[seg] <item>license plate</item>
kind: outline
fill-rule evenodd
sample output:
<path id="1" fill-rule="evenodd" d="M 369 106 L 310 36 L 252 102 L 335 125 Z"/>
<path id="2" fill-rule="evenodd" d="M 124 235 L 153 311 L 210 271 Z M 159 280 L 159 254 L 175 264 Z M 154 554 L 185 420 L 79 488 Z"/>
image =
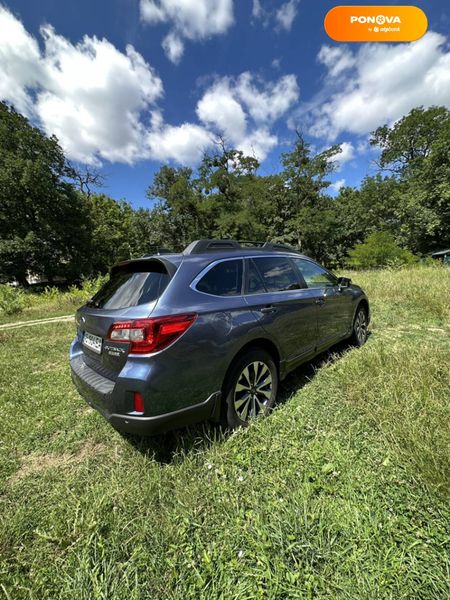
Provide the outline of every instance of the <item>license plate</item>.
<path id="1" fill-rule="evenodd" d="M 83 345 L 87 347 L 94 352 L 101 355 L 102 347 L 102 338 L 98 336 L 85 332 L 83 339 Z"/>

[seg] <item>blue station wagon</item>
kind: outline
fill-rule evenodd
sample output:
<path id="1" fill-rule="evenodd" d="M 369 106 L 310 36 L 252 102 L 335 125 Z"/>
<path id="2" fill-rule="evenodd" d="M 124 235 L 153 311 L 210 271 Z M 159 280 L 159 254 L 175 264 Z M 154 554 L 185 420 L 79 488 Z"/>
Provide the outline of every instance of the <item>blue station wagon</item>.
<path id="1" fill-rule="evenodd" d="M 152 434 L 208 419 L 221 422 L 231 428 L 247 424 L 252 418 L 269 413 L 275 402 L 279 382 L 294 368 L 342 340 L 349 339 L 359 347 L 366 341 L 370 315 L 368 298 L 360 287 L 343 277 L 339 278 L 313 260 L 284 245 L 271 243 L 250 245 L 231 240 L 198 240 L 189 245 L 182 253 L 164 253 L 123 262 L 112 268 L 109 280 L 92 299 L 76 313 L 76 336 L 70 347 L 70 364 L 73 381 L 80 394 L 118 430 L 138 434 Z"/>

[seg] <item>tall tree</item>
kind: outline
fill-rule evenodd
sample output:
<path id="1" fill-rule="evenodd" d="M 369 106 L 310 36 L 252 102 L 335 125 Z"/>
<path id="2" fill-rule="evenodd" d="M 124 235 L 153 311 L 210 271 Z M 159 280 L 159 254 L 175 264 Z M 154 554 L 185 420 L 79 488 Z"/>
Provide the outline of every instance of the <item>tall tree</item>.
<path id="1" fill-rule="evenodd" d="M 124 201 L 117 201 L 103 194 L 93 194 L 89 200 L 92 229 L 91 249 L 92 257 L 92 270 L 96 273 L 105 273 L 114 263 L 134 257 L 137 252 L 136 230 L 134 226 L 134 212 L 130 204 Z"/>
<path id="2" fill-rule="evenodd" d="M 391 126 L 385 125 L 378 128 L 372 133 L 370 141 L 371 145 L 378 146 L 381 150 L 379 165 L 381 169 L 388 170 L 396 174 L 402 174 L 406 170 L 414 168 L 429 156 L 434 142 L 440 136 L 443 126 L 449 120 L 450 112 L 443 106 L 434 106 L 427 109 L 420 107 L 412 109 L 409 114 L 403 117 Z"/>
<path id="3" fill-rule="evenodd" d="M 401 242 L 415 252 L 428 253 L 431 249 L 450 246 L 450 111 L 443 107 L 433 107 L 426 109 L 420 107 L 414 109 L 391 127 L 386 125 L 376 130 L 372 135 L 371 144 L 381 147 L 380 165 L 381 169 L 389 169 L 402 185 L 402 197 L 397 207 L 397 214 L 402 223 L 401 234 Z"/>
<path id="4" fill-rule="evenodd" d="M 228 147 L 224 139 L 218 137 L 215 150 L 205 155 L 198 170 L 198 178 L 195 183 L 202 194 L 208 198 L 209 202 L 204 205 L 204 209 L 213 219 L 213 224 L 212 234 L 218 237 L 225 237 L 239 239 L 250 239 L 259 238 L 258 225 L 251 217 L 252 209 L 260 198 L 261 188 L 256 173 L 259 167 L 258 159 L 246 155 L 240 150 Z M 212 225 L 209 219 L 208 226 Z"/>
<path id="5" fill-rule="evenodd" d="M 71 278 L 89 269 L 89 218 L 87 205 L 66 178 L 70 173 L 62 150 L 54 136 L 48 137 L 39 129 L 30 125 L 27 119 L 5 104 L 0 102 L 0 276 L 5 280 L 17 279 L 22 285 L 27 285 L 27 275 L 31 273 L 43 276 L 52 281 L 55 276 L 60 275 Z"/>
<path id="6" fill-rule="evenodd" d="M 331 207 L 323 196 L 330 183 L 327 178 L 335 169 L 334 160 L 341 150 L 340 145 L 333 146 L 317 154 L 312 154 L 310 146 L 299 133 L 298 138 L 292 151 L 282 155 L 282 162 L 283 168 L 281 175 L 283 186 L 282 196 L 284 205 L 281 211 L 285 219 L 283 241 L 291 243 L 319 259 L 324 259 L 324 249 L 321 244 L 322 238 L 317 236 L 317 218 L 320 222 L 320 214 L 322 210 L 327 211 Z M 327 217 L 331 218 L 331 214 L 327 212 Z"/>
<path id="7" fill-rule="evenodd" d="M 192 176 L 192 169 L 185 167 L 177 168 L 163 165 L 154 177 L 153 184 L 147 189 L 147 197 L 156 203 L 152 213 L 154 219 L 158 224 L 158 229 L 153 239 L 156 246 L 167 247 L 176 250 L 182 250 L 191 240 L 201 236 L 203 228 L 201 212 L 199 208 L 200 198 L 195 187 Z"/>

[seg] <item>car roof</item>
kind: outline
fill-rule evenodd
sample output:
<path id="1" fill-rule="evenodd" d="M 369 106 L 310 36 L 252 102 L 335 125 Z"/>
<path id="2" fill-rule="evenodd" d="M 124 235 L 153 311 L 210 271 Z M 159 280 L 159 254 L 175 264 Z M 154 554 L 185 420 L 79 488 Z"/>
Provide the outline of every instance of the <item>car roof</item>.
<path id="1" fill-rule="evenodd" d="M 164 264 L 172 274 L 176 271 L 181 264 L 196 264 L 200 269 L 216 261 L 221 260 L 237 258 L 246 258 L 266 256 L 287 256 L 307 259 L 311 260 L 310 258 L 300 253 L 295 249 L 283 244 L 264 242 L 250 242 L 246 241 L 242 243 L 234 240 L 197 240 L 188 245 L 182 253 L 174 253 L 164 250 L 155 254 L 147 255 L 119 263 L 116 267 L 124 266 L 132 263 L 136 263 L 154 260 Z M 254 244 L 249 247 L 248 244 Z"/>
<path id="2" fill-rule="evenodd" d="M 177 263 L 184 261 L 188 262 L 193 261 L 198 262 L 198 257 L 203 257 L 209 262 L 216 260 L 231 258 L 235 256 L 249 257 L 264 254 L 278 254 L 302 256 L 297 249 L 282 243 L 272 242 L 250 241 L 248 240 L 240 241 L 228 239 L 202 239 L 194 241 L 187 246 L 182 253 L 168 253 L 162 250 L 158 255 L 167 260 Z"/>
<path id="3" fill-rule="evenodd" d="M 244 248 L 232 251 L 220 250 L 210 251 L 191 255 L 187 255 L 182 253 L 174 254 L 165 254 L 148 256 L 142 258 L 164 259 L 178 264 L 182 262 L 197 262 L 201 259 L 209 263 L 222 259 L 229 259 L 247 257 L 258 257 L 271 255 L 276 256 L 288 256 L 305 258 L 311 260 L 310 258 L 305 255 L 296 252 L 284 251 L 277 251 L 266 249 Z"/>

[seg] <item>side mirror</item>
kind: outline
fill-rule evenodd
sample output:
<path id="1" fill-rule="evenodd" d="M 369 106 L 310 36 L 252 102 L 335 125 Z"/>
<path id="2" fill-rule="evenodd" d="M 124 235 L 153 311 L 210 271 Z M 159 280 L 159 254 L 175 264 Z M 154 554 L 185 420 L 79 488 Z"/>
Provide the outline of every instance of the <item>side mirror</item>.
<path id="1" fill-rule="evenodd" d="M 339 287 L 344 288 L 345 288 L 349 287 L 351 283 L 351 279 L 346 277 L 339 277 L 338 279 L 338 283 Z"/>

